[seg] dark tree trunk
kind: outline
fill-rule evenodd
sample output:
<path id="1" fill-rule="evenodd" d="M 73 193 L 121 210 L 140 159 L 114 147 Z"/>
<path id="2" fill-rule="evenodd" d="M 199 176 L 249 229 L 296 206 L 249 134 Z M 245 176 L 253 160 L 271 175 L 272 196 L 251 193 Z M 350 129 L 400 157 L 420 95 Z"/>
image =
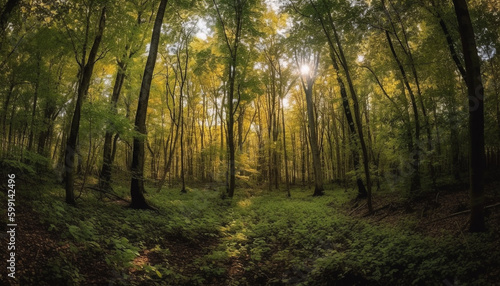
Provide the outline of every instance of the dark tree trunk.
<path id="1" fill-rule="evenodd" d="M 228 197 L 231 198 L 234 196 L 235 186 L 235 171 L 236 173 L 235 160 L 234 123 L 234 116 L 238 108 L 239 100 L 235 98 L 235 86 L 237 70 L 237 62 L 238 50 L 242 30 L 243 12 L 243 7 L 245 4 L 238 0 L 234 2 L 235 17 L 234 22 L 236 26 L 234 28 L 234 38 L 231 43 L 225 31 L 225 27 L 223 31 L 230 57 L 228 65 L 228 80 L 229 88 L 227 96 L 227 111 L 226 115 L 227 127 L 227 142 L 229 155 L 228 160 L 228 170 L 229 172 L 227 180 L 228 181 L 227 192 Z M 224 26 L 224 21 L 217 5 L 215 0 L 213 2 L 217 11 L 219 20 L 224 28 Z"/>
<path id="2" fill-rule="evenodd" d="M 438 10 L 436 13 L 436 17 L 438 18 L 440 27 L 444 34 L 446 39 L 447 45 L 450 51 L 453 60 L 463 79 L 465 80 L 466 76 L 466 72 L 458 55 L 456 51 L 453 39 L 444 20 L 441 15 L 441 14 Z M 431 4 L 434 5 L 434 1 L 431 1 Z"/>
<path id="3" fill-rule="evenodd" d="M 483 177 L 485 161 L 484 132 L 484 91 L 481 76 L 480 67 L 481 63 L 479 58 L 473 29 L 466 1 L 464 0 L 453 0 L 455 11 L 457 17 L 465 62 L 466 74 L 466 80 L 468 91 L 469 109 L 470 167 L 470 186 L 471 208 L 470 226 L 469 230 L 472 232 L 480 232 L 485 231 L 484 204 L 484 196 Z"/>
<path id="4" fill-rule="evenodd" d="M 336 59 L 332 55 L 332 61 L 337 72 L 337 81 L 339 85 L 342 100 L 342 104 L 344 112 L 348 125 L 349 129 L 349 133 L 352 140 L 355 140 L 356 134 L 355 123 L 351 111 L 348 98 L 347 93 L 343 79 L 341 78 L 339 68 Z M 358 172 L 360 168 L 360 159 L 359 152 L 357 148 L 353 148 L 352 151 L 354 169 L 356 174 L 356 182 L 358 190 L 358 198 L 366 198 L 368 194 L 364 184 L 362 180 L 359 176 Z"/>
<path id="5" fill-rule="evenodd" d="M 7 2 L 2 8 L 0 16 L 0 26 L 2 30 L 2 34 L 3 33 L 6 27 L 11 13 L 14 8 L 19 4 L 20 0 L 8 0 Z"/>
<path id="6" fill-rule="evenodd" d="M 105 134 L 105 139 L 103 149 L 103 163 L 100 174 L 99 181 L 100 188 L 104 190 L 109 191 L 111 187 L 110 184 L 113 159 L 112 152 L 114 151 L 112 147 L 116 141 L 117 137 L 115 137 L 115 141 L 113 143 L 113 131 L 108 128 Z M 117 111 L 116 108 L 117 104 L 123 83 L 124 82 L 127 65 L 120 61 L 118 63 L 118 69 L 111 99 L 112 111 L 115 115 Z"/>
<path id="7" fill-rule="evenodd" d="M 40 62 L 41 60 L 40 55 L 37 55 L 37 74 L 36 78 L 34 95 L 32 111 L 31 118 L 31 126 L 29 135 L 28 148 L 29 151 L 32 151 L 33 146 L 33 142 L 35 130 L 35 122 L 36 110 L 38 98 L 40 81 Z"/>
<path id="8" fill-rule="evenodd" d="M 74 176 L 75 178 L 74 167 L 77 141 L 78 137 L 81 113 L 81 109 L 84 98 L 88 92 L 91 78 L 98 51 L 102 38 L 105 26 L 106 11 L 106 7 L 104 7 L 101 12 L 99 27 L 86 63 L 82 61 L 81 63 L 82 70 L 80 73 L 80 79 L 78 87 L 77 99 L 71 125 L 70 133 L 67 140 L 64 163 L 65 165 L 65 177 L 66 203 L 74 205 L 75 203 L 74 190 Z"/>
<path id="9" fill-rule="evenodd" d="M 354 115 L 355 115 L 357 131 L 362 153 L 363 161 L 363 167 L 366 181 L 367 205 L 370 214 L 373 210 L 372 205 L 371 180 L 369 168 L 369 158 L 368 151 L 364 137 L 361 118 L 359 105 L 357 97 L 351 77 L 346 58 L 345 58 L 343 50 L 340 39 L 334 24 L 333 19 L 330 13 L 328 14 L 330 25 L 334 35 L 335 41 L 337 44 L 338 50 L 338 54 L 340 57 L 341 64 L 345 74 L 351 95 L 353 103 Z"/>
<path id="10" fill-rule="evenodd" d="M 13 81 L 11 81 L 3 107 L 2 114 L 2 151 L 6 151 L 8 146 L 5 142 L 6 141 L 7 133 L 7 119 L 8 109 L 12 98 L 15 85 Z"/>
<path id="11" fill-rule="evenodd" d="M 337 80 L 340 86 L 344 110 L 347 120 L 348 120 L 349 130 L 353 140 L 357 141 L 354 136 L 356 135 L 355 124 L 358 126 L 358 137 L 362 147 L 364 167 L 368 190 L 367 190 L 358 174 L 359 164 L 359 153 L 357 148 L 352 151 L 356 176 L 356 181 L 358 188 L 358 197 L 367 197 L 369 209 L 371 213 L 371 189 L 370 176 L 368 166 L 368 156 L 366 146 L 363 137 L 363 132 L 361 128 L 362 124 L 359 114 L 359 108 L 357 102 L 357 98 L 354 90 L 345 58 L 339 38 L 331 15 L 328 12 L 328 24 L 332 30 L 336 45 L 335 45 L 326 23 L 322 16 L 315 6 L 314 7 L 319 16 L 323 31 L 327 39 L 330 49 L 330 54 L 334 68 L 337 74 Z M 340 57 L 340 61 L 348 82 L 353 100 L 356 118 L 358 120 L 354 123 L 350 109 L 345 86 L 340 74 L 340 70 L 337 61 L 337 57 Z"/>
<path id="12" fill-rule="evenodd" d="M 241 106 L 240 111 L 240 113 L 238 117 L 238 146 L 239 152 L 242 152 L 243 150 L 243 134 L 244 122 L 245 110 L 246 110 L 245 106 Z"/>
<path id="13" fill-rule="evenodd" d="M 154 25 L 151 40 L 149 53 L 145 67 L 138 103 L 135 121 L 135 127 L 137 131 L 143 135 L 147 135 L 146 128 L 146 124 L 147 110 L 151 84 L 157 56 L 160 34 L 165 11 L 168 0 L 162 0 L 159 6 Z M 147 203 L 144 196 L 144 163 L 145 159 L 144 144 L 144 137 L 135 137 L 133 141 L 133 152 L 131 168 L 132 175 L 131 186 L 131 199 L 132 199 L 130 207 L 138 209 L 149 209 L 151 208 Z"/>

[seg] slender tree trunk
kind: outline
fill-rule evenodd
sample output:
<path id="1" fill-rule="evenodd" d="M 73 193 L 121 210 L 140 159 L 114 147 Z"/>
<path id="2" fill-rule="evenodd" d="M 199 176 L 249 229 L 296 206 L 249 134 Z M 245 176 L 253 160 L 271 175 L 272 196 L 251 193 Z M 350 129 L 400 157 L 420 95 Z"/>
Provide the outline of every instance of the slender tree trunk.
<path id="1" fill-rule="evenodd" d="M 390 36 L 388 31 L 386 31 L 385 34 L 391 50 L 393 56 L 397 64 L 402 76 L 404 84 L 409 93 L 411 101 L 411 104 L 414 116 L 415 124 L 415 142 L 413 154 L 413 160 L 412 164 L 413 168 L 412 180 L 410 190 L 411 194 L 420 189 L 420 177 L 419 173 L 420 159 L 420 148 L 419 144 L 420 140 L 420 126 L 419 115 L 415 97 L 412 89 L 410 85 L 404 68 L 396 53 Z"/>
<path id="2" fill-rule="evenodd" d="M 466 72 L 466 81 L 468 90 L 469 108 L 470 168 L 470 189 L 471 205 L 470 232 L 480 232 L 485 231 L 484 204 L 484 194 L 483 179 L 485 160 L 484 133 L 484 91 L 481 76 L 480 66 L 481 64 L 476 45 L 475 36 L 468 9 L 467 4 L 465 0 L 453 0 L 459 28 L 465 62 Z"/>
<path id="3" fill-rule="evenodd" d="M 168 0 L 162 0 L 159 5 L 158 11 L 156 17 L 151 38 L 150 49 L 145 68 L 139 96 L 138 104 L 135 121 L 135 127 L 138 132 L 146 136 L 146 124 L 147 110 L 151 84 L 157 56 L 160 34 L 165 11 Z M 135 137 L 133 143 L 133 153 L 131 169 L 132 173 L 131 188 L 131 199 L 132 199 L 130 207 L 138 209 L 147 209 L 151 208 L 146 201 L 144 195 L 144 163 L 145 159 L 144 144 L 144 137 Z"/>
<path id="4" fill-rule="evenodd" d="M 234 21 L 236 26 L 234 32 L 234 37 L 231 44 L 225 30 L 225 27 L 223 31 L 225 38 L 227 47 L 230 53 L 230 60 L 228 66 L 228 79 L 229 89 L 228 91 L 226 120 L 227 122 L 227 142 L 229 155 L 228 159 L 229 171 L 227 194 L 229 198 L 233 197 L 235 189 L 235 174 L 236 170 L 235 163 L 235 153 L 234 130 L 234 116 L 237 110 L 240 100 L 235 98 L 235 85 L 238 63 L 237 64 L 238 47 L 240 43 L 240 38 L 242 29 L 243 13 L 243 5 L 246 5 L 238 0 L 236 0 L 233 7 L 235 11 L 235 17 Z M 215 0 L 213 2 L 217 11 L 219 20 L 223 27 L 224 27 L 224 20 L 223 20 Z"/>
<path id="5" fill-rule="evenodd" d="M 113 140 L 113 131 L 108 128 L 105 134 L 105 139 L 103 149 L 103 164 L 100 172 L 99 181 L 100 188 L 104 190 L 109 191 L 111 188 L 110 184 L 111 180 L 111 175 L 113 160 L 112 152 L 113 152 L 112 144 Z M 111 103 L 112 113 L 117 114 L 117 104 L 122 87 L 124 82 L 127 65 L 120 60 L 118 63 L 118 70 L 116 76 L 111 99 Z M 116 135 L 114 141 L 115 143 L 117 139 Z"/>
<path id="6" fill-rule="evenodd" d="M 182 184 L 181 193 L 185 193 L 187 192 L 185 188 L 185 168 L 184 163 L 185 157 L 184 152 L 185 154 L 184 137 L 184 122 L 183 107 L 182 109 L 181 107 L 179 117 L 180 115 L 180 126 L 181 124 L 180 131 L 180 153 L 181 171 L 180 169 L 181 175 L 181 182 Z M 182 96 L 179 103 L 179 104 L 183 105 L 182 103 L 183 101 Z"/>
<path id="7" fill-rule="evenodd" d="M 315 5 L 314 8 L 319 16 L 323 32 L 327 38 L 330 49 L 330 56 L 337 74 L 337 80 L 340 87 L 344 110 L 349 126 L 349 130 L 354 141 L 357 142 L 354 137 L 356 133 L 355 124 L 357 125 L 359 141 L 362 147 L 365 175 L 368 189 L 367 190 L 358 174 L 359 164 L 359 154 L 357 148 L 352 151 L 356 176 L 356 180 L 358 188 L 358 197 L 367 197 L 369 209 L 371 213 L 371 187 L 370 176 L 368 166 L 368 156 L 366 146 L 363 137 L 363 133 L 361 119 L 359 115 L 359 109 L 356 94 L 354 90 L 345 58 L 339 38 L 337 34 L 333 19 L 328 12 L 328 24 L 332 30 L 336 45 L 335 45 L 326 23 Z M 336 56 L 339 56 L 343 68 L 348 82 L 353 100 L 353 108 L 354 108 L 357 121 L 354 122 L 351 114 L 345 85 L 340 75 L 340 71 Z"/>
<path id="8" fill-rule="evenodd" d="M 289 197 L 291 197 L 290 190 L 290 184 L 288 166 L 287 146 L 286 143 L 286 130 L 284 114 L 284 108 L 283 104 L 281 104 L 282 118 L 282 127 L 283 145 L 284 155 L 285 175 L 287 195 Z"/>
<path id="9" fill-rule="evenodd" d="M 6 136 L 7 138 L 7 119 L 8 109 L 12 98 L 15 85 L 13 81 L 11 81 L 4 104 L 3 103 L 2 120 L 2 151 L 7 151 Z"/>
<path id="10" fill-rule="evenodd" d="M 201 181 L 205 181 L 206 177 L 206 153 L 204 152 L 205 148 L 204 142 L 205 140 L 205 124 L 207 111 L 206 100 L 206 95 L 202 93 L 202 118 L 200 132 L 200 148 L 201 152 L 200 157 L 200 169 Z"/>
<path id="11" fill-rule="evenodd" d="M 245 110 L 246 110 L 245 106 L 242 105 L 240 108 L 240 113 L 238 117 L 238 146 L 239 152 L 243 152 L 243 134 L 244 122 Z"/>
<path id="12" fill-rule="evenodd" d="M 332 61 L 337 72 L 337 81 L 340 88 L 340 92 L 342 100 L 342 104 L 344 112 L 348 125 L 350 137 L 352 140 L 356 141 L 356 131 L 354 119 L 352 115 L 350 107 L 347 93 L 343 79 L 341 78 L 339 68 L 336 60 L 332 55 Z M 360 163 L 359 152 L 356 146 L 350 150 L 353 157 L 353 163 L 356 176 L 356 182 L 358 190 L 358 198 L 366 198 L 368 194 L 364 184 L 362 180 L 359 175 Z"/>
<path id="13" fill-rule="evenodd" d="M 99 27 L 86 63 L 83 61 L 80 63 L 82 68 L 80 73 L 80 77 L 77 94 L 77 99 L 71 125 L 70 133 L 66 145 L 65 158 L 64 162 L 65 166 L 65 178 L 66 200 L 67 204 L 75 205 L 74 186 L 74 181 L 75 177 L 74 168 L 77 143 L 80 122 L 82 102 L 88 92 L 95 62 L 104 31 L 106 14 L 106 7 L 103 7 L 100 18 Z"/>
<path id="14" fill-rule="evenodd" d="M 40 55 L 37 55 L 37 74 L 36 78 L 34 95 L 32 111 L 31 116 L 31 126 L 29 135 L 28 148 L 29 151 L 32 151 L 33 145 L 34 134 L 36 130 L 35 125 L 35 120 L 37 103 L 38 99 L 40 80 L 40 62 L 41 60 Z"/>
<path id="15" fill-rule="evenodd" d="M 315 116 L 314 111 L 313 94 L 313 90 L 314 78 L 308 75 L 306 81 L 307 82 L 302 81 L 303 88 L 305 93 L 308 120 L 309 134 L 309 141 L 311 149 L 313 164 L 313 168 L 315 184 L 315 188 L 313 196 L 320 196 L 324 195 L 324 192 L 321 163 L 319 146 L 318 145 L 318 139 Z M 315 71 L 319 61 L 319 55 L 315 55 Z"/>

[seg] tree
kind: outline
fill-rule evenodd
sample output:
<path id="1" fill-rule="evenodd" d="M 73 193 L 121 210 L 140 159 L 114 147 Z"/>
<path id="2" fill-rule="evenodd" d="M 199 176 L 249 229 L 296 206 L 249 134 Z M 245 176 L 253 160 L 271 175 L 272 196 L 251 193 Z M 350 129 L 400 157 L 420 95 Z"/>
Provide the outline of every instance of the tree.
<path id="1" fill-rule="evenodd" d="M 71 125 L 70 133 L 66 144 L 65 159 L 65 177 L 66 203 L 74 205 L 75 203 L 74 190 L 74 167 L 78 135 L 79 131 L 82 105 L 84 97 L 87 95 L 95 63 L 98 58 L 98 52 L 104 31 L 106 15 L 106 6 L 104 6 L 101 11 L 98 30 L 95 36 L 92 47 L 87 58 L 86 49 L 86 45 L 87 39 L 85 39 L 81 56 L 82 57 L 79 61 L 77 50 L 75 48 L 75 56 L 79 62 L 78 63 L 80 67 L 79 74 L 79 78 L 76 102 Z M 86 24 L 86 30 L 90 29 L 90 14 L 92 10 L 89 6 Z M 91 7 L 92 3 L 89 4 Z"/>
<path id="2" fill-rule="evenodd" d="M 143 38 L 137 45 L 138 31 L 140 26 L 143 22 L 142 16 L 144 7 L 137 7 L 137 16 L 133 26 L 130 29 L 131 33 L 125 34 L 125 43 L 123 47 L 119 47 L 118 55 L 116 56 L 117 70 L 110 100 L 110 109 L 112 115 L 117 114 L 117 106 L 124 82 L 126 78 L 127 70 L 132 59 L 143 46 Z M 120 134 L 114 132 L 110 126 L 106 130 L 103 149 L 103 162 L 99 176 L 99 187 L 108 192 L 111 187 L 110 185 L 111 179 L 111 175 L 113 160 L 113 153 L 116 152 L 116 145 L 119 135 Z M 124 21 L 118 21 L 119 29 L 123 29 L 123 26 L 126 26 L 127 20 L 131 19 L 127 17 Z"/>
<path id="3" fill-rule="evenodd" d="M 309 130 L 309 141 L 311 149 L 313 162 L 313 169 L 315 181 L 315 188 L 313 196 L 320 196 L 324 195 L 323 178 L 319 147 L 318 145 L 318 141 L 316 117 L 314 112 L 313 93 L 313 86 L 317 75 L 319 63 L 319 52 L 312 55 L 308 54 L 296 55 L 296 61 L 298 69 L 301 71 L 301 83 L 305 94 L 306 100 L 307 114 Z M 312 56 L 312 58 L 307 58 Z"/>
<path id="4" fill-rule="evenodd" d="M 472 232 L 480 232 L 485 231 L 484 208 L 484 195 L 483 178 L 485 162 L 484 131 L 484 90 L 481 77 L 481 63 L 478 54 L 474 32 L 467 4 L 465 0 L 453 0 L 456 15 L 459 29 L 465 63 L 467 92 L 469 103 L 469 144 L 470 151 L 469 155 L 470 161 L 470 188 L 471 208 L 470 225 L 469 230 Z"/>
<path id="5" fill-rule="evenodd" d="M 218 26 L 218 29 L 228 55 L 227 62 L 227 99 L 226 114 L 228 157 L 228 178 L 227 193 L 228 197 L 232 198 L 234 194 L 236 182 L 236 172 L 235 141 L 234 128 L 235 118 L 240 102 L 240 97 L 238 79 L 243 75 L 241 71 L 241 61 L 242 37 L 248 38 L 250 34 L 254 33 L 252 20 L 255 7 L 257 3 L 251 0 L 220 1 L 212 0 L 215 8 Z"/>
<path id="6" fill-rule="evenodd" d="M 330 51 L 330 56 L 337 74 L 337 78 L 341 91 L 346 117 L 351 112 L 348 110 L 349 102 L 347 98 L 346 88 L 340 73 L 343 72 L 351 97 L 354 112 L 355 122 L 348 118 L 348 122 L 351 134 L 353 134 L 355 123 L 363 160 L 363 166 L 366 182 L 366 194 L 362 185 L 358 180 L 358 189 L 360 197 L 367 197 L 367 205 L 370 213 L 372 212 L 371 193 L 371 179 L 369 167 L 369 157 L 363 130 L 359 104 L 351 73 L 337 27 L 332 15 L 332 3 L 322 0 L 319 4 L 309 0 L 313 10 L 314 16 L 318 18 L 322 30 L 326 38 Z M 350 4 L 343 3 L 345 6 Z M 341 70 L 337 61 L 340 63 Z"/>
<path id="7" fill-rule="evenodd" d="M 138 105 L 135 120 L 135 128 L 142 135 L 138 136 L 135 136 L 133 142 L 133 150 L 131 170 L 132 174 L 131 187 L 131 199 L 132 199 L 130 207 L 138 209 L 149 209 L 153 208 L 146 202 L 144 195 L 144 163 L 145 159 L 144 144 L 145 137 L 147 133 L 146 126 L 146 118 L 151 85 L 157 56 L 160 34 L 165 11 L 168 0 L 161 0 L 155 20 L 150 44 L 148 57 L 145 67 L 139 95 Z"/>

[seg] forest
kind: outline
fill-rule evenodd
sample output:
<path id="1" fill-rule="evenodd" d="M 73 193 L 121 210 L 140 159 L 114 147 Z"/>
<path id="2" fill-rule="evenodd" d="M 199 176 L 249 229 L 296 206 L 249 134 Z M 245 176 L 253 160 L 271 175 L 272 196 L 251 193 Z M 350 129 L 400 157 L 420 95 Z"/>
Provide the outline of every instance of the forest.
<path id="1" fill-rule="evenodd" d="M 0 0 L 0 195 L 1 285 L 498 285 L 500 278 L 500 14 L 500 1 L 483 0 L 192 0 Z"/>

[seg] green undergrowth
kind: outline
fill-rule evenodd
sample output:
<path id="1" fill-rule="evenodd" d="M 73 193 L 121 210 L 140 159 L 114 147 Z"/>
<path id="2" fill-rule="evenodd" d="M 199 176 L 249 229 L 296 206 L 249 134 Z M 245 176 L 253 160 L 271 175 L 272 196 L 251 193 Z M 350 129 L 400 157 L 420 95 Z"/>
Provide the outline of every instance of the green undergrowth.
<path id="1" fill-rule="evenodd" d="M 188 244 L 199 244 L 209 239 L 218 237 L 220 233 L 218 227 L 223 219 L 221 210 L 224 204 L 216 193 L 206 191 L 192 190 L 186 194 L 182 194 L 172 191 L 163 191 L 159 193 L 152 191 L 148 198 L 158 211 L 133 210 L 118 202 L 103 202 L 92 196 L 82 196 L 77 202 L 77 207 L 70 206 L 65 203 L 62 195 L 64 191 L 61 187 L 53 186 L 47 186 L 38 192 L 34 207 L 49 230 L 58 233 L 62 239 L 61 245 L 70 242 L 70 251 L 83 256 L 97 253 L 103 256 L 108 267 L 113 270 L 114 277 L 112 282 L 118 285 L 131 283 L 130 272 L 140 273 L 139 281 L 152 280 L 166 280 L 173 284 L 189 280 L 170 267 L 166 258 L 169 251 L 165 246 L 172 240 Z M 155 257 L 159 257 L 163 260 L 161 265 L 135 265 L 133 261 L 145 251 L 155 252 Z M 75 271 L 71 273 L 51 273 L 57 276 L 61 276 L 61 282 L 74 284 L 82 274 Z"/>
<path id="2" fill-rule="evenodd" d="M 159 211 L 133 210 L 114 202 L 101 202 L 93 196 L 82 196 L 76 208 L 67 206 L 63 199 L 64 190 L 59 187 L 49 186 L 40 190 L 34 206 L 49 229 L 59 235 L 64 243 L 70 243 L 70 251 L 83 256 L 100 255 L 114 274 L 108 279 L 115 284 L 184 285 L 335 285 L 440 285 L 448 282 L 453 285 L 483 285 L 492 283 L 492 272 L 500 266 L 495 257 L 500 257 L 500 251 L 493 246 L 499 234 L 489 233 L 478 235 L 466 234 L 456 237 L 429 238 L 405 228 L 371 225 L 366 221 L 349 217 L 341 209 L 343 204 L 352 197 L 343 190 L 328 190 L 324 197 L 311 197 L 310 190 L 294 189 L 290 199 L 284 193 L 239 189 L 232 200 L 222 200 L 218 192 L 192 188 L 185 195 L 176 190 L 148 191 L 147 198 Z M 57 275 L 68 284 L 85 285 L 86 276 L 69 257 L 63 257 L 50 262 L 53 266 L 47 275 Z M 192 257 L 188 265 L 176 266 L 171 257 L 171 241 L 206 247 L 205 254 Z M 145 252 L 155 253 L 156 259 L 140 265 L 134 261 Z"/>
<path id="3" fill-rule="evenodd" d="M 225 237 L 218 251 L 226 251 L 228 257 L 240 259 L 245 267 L 244 284 L 264 284 L 269 283 L 299 285 L 440 285 L 447 281 L 454 285 L 484 285 L 489 283 L 488 279 L 492 279 L 490 272 L 495 270 L 500 264 L 495 260 L 500 251 L 494 249 L 493 244 L 498 238 L 498 234 L 464 235 L 460 237 L 445 236 L 439 239 L 425 237 L 406 229 L 374 226 L 364 221 L 345 216 L 338 210 L 337 194 L 329 192 L 325 197 L 314 198 L 295 193 L 292 199 L 268 195 L 240 200 L 231 212 L 232 220 L 229 225 L 220 228 Z"/>

